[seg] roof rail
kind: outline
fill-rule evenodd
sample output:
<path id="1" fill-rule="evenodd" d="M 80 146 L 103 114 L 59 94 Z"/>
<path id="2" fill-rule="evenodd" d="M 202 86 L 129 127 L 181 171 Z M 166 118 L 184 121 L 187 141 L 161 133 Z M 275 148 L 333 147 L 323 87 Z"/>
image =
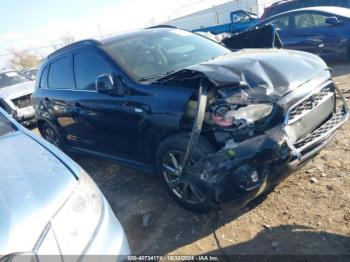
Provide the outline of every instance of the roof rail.
<path id="1" fill-rule="evenodd" d="M 51 58 L 56 55 L 62 52 L 70 49 L 75 47 L 79 45 L 87 45 L 96 46 L 100 44 L 100 42 L 96 40 L 92 39 L 85 39 L 87 40 L 83 40 L 72 43 L 65 46 L 55 51 L 49 55 L 48 54 L 48 58 Z"/>

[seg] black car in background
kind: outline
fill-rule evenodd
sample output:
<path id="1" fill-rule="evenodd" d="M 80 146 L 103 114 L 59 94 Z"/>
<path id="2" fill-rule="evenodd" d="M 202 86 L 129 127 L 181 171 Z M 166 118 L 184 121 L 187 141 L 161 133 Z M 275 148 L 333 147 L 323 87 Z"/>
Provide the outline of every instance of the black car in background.
<path id="1" fill-rule="evenodd" d="M 281 13 L 297 9 L 309 7 L 324 6 L 336 6 L 341 7 L 350 8 L 350 0 L 283 0 L 277 2 L 266 8 L 263 14 L 260 19 L 263 20 Z"/>
<path id="2" fill-rule="evenodd" d="M 49 56 L 40 68 L 33 98 L 38 127 L 43 137 L 58 147 L 66 151 L 107 158 L 130 167 L 158 174 L 172 197 L 182 205 L 192 210 L 203 212 L 227 203 L 237 207 L 244 205 L 269 188 L 275 185 L 293 171 L 302 166 L 322 149 L 332 138 L 337 130 L 348 118 L 348 111 L 345 103 L 336 99 L 337 88 L 332 81 L 330 71 L 326 64 L 318 56 L 298 51 L 266 49 L 231 51 L 219 44 L 196 34 L 173 28 L 153 28 L 119 35 L 98 41 L 88 40 L 75 43 L 57 51 Z"/>

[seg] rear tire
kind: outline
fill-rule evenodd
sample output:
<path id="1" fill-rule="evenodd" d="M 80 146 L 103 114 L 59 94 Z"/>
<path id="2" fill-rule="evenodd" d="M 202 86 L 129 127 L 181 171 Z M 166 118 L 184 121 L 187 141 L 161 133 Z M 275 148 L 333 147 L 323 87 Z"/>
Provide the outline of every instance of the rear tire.
<path id="1" fill-rule="evenodd" d="M 208 194 L 206 194 L 191 181 L 191 174 L 185 172 L 180 176 L 176 169 L 180 165 L 188 147 L 189 138 L 189 134 L 178 134 L 164 140 L 160 145 L 157 151 L 156 158 L 156 169 L 157 173 L 160 177 L 165 188 L 174 200 L 184 207 L 192 211 L 204 213 L 209 211 L 213 208 L 213 204 L 210 200 Z M 205 138 L 200 137 L 191 157 L 191 165 L 208 155 L 215 152 L 215 150 Z"/>
<path id="2" fill-rule="evenodd" d="M 62 150 L 64 150 L 64 144 L 60 136 L 55 129 L 50 126 L 49 124 L 45 123 L 44 123 L 40 129 L 40 132 L 43 138 L 50 143 L 58 148 Z"/>

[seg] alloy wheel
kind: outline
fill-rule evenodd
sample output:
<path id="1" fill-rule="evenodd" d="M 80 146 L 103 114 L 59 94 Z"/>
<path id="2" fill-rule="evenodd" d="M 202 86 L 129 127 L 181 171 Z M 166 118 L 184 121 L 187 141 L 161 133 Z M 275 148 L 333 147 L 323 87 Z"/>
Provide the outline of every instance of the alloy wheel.
<path id="1" fill-rule="evenodd" d="M 166 182 L 169 187 L 176 196 L 186 202 L 190 204 L 200 204 L 205 201 L 205 197 L 203 193 L 193 182 L 191 179 L 191 174 L 190 170 L 196 163 L 192 158 L 189 165 L 187 170 L 180 171 L 180 167 L 185 155 L 185 153 L 178 151 L 170 151 L 164 158 L 162 163 L 163 175 Z"/>

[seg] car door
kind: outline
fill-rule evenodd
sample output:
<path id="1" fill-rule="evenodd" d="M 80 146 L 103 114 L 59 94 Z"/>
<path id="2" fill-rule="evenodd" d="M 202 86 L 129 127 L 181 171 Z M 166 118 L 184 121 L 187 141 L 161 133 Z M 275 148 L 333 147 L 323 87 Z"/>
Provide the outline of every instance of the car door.
<path id="1" fill-rule="evenodd" d="M 73 107 L 70 99 L 73 93 L 72 86 L 72 76 L 69 70 L 71 59 L 71 55 L 65 55 L 52 60 L 47 68 L 47 74 L 45 70 L 40 83 L 39 94 L 41 102 L 41 106 L 45 108 L 46 116 L 49 120 L 56 128 L 60 133 L 63 140 L 69 146 L 75 145 L 78 141 L 74 138 L 79 132 L 78 127 L 74 120 L 74 115 L 72 115 L 72 111 Z"/>
<path id="2" fill-rule="evenodd" d="M 135 160 L 139 160 L 138 151 L 140 141 L 137 135 L 137 126 L 141 118 L 137 113 L 134 108 L 129 107 L 128 96 L 121 91 L 119 93 L 116 89 L 123 90 L 124 85 L 120 77 L 121 73 L 117 67 L 99 50 L 86 49 L 75 52 L 73 56 L 73 68 L 75 84 L 74 106 L 75 122 L 78 124 L 80 132 L 80 139 L 88 143 L 82 143 L 83 149 L 108 156 L 121 157 Z M 101 93 L 96 91 L 95 82 L 97 77 L 106 74 L 110 75 L 114 81 L 116 90 L 110 93 Z"/>
<path id="3" fill-rule="evenodd" d="M 329 17 L 336 17 L 335 15 L 318 12 L 302 12 L 294 15 L 292 25 L 292 33 L 296 40 L 293 49 L 301 50 L 312 53 L 317 53 L 321 52 L 321 56 L 325 58 L 331 58 L 337 55 L 339 49 L 342 44 L 343 33 L 343 29 L 341 23 L 332 25 L 327 23 L 326 20 Z"/>

